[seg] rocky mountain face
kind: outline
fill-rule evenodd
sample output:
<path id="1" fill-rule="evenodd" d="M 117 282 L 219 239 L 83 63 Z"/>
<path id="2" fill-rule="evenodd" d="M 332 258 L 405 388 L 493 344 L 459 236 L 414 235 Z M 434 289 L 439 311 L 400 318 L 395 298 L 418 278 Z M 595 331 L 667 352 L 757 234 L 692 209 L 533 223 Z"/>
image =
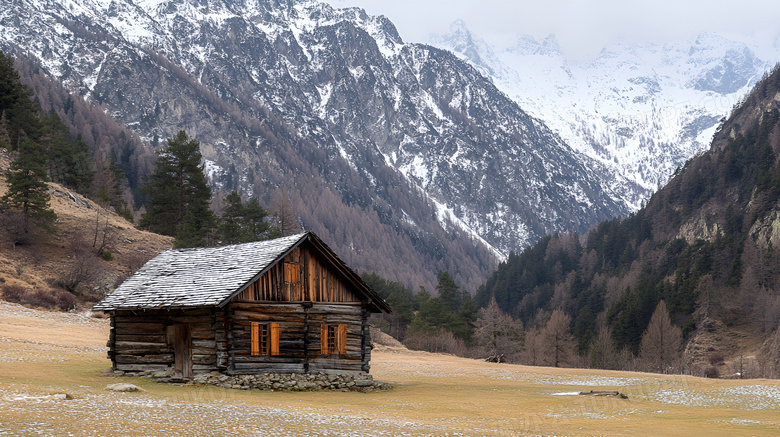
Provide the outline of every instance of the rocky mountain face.
<path id="1" fill-rule="evenodd" d="M 654 44 L 615 43 L 605 48 L 594 59 L 575 59 L 562 52 L 554 35 L 539 41 L 528 35 L 499 39 L 473 34 L 462 20 L 451 25 L 450 33 L 431 36 L 431 44 L 452 51 L 491 79 L 498 87 L 532 115 L 544 121 L 573 148 L 601 162 L 617 173 L 636 183 L 635 199 L 645 200 L 666 182 L 675 169 L 708 147 L 718 124 L 768 70 L 780 60 L 780 45 L 764 46 L 735 41 L 719 35 L 703 34 L 692 40 L 678 43 Z"/>
<path id="2" fill-rule="evenodd" d="M 780 242 L 780 67 L 760 81 L 719 127 L 708 150 L 687 162 L 640 210 L 626 218 L 604 221 L 582 238 L 564 234 L 545 238 L 524 253 L 511 256 L 475 295 L 478 304 L 495 297 L 506 311 L 514 311 L 527 326 L 558 307 L 569 313 L 581 352 L 587 351 L 597 332 L 610 332 L 614 344 L 641 354 L 643 336 L 655 309 L 663 299 L 672 320 L 684 333 L 684 368 L 697 374 L 715 376 L 729 368 L 723 365 L 724 358 L 736 364 L 729 372 L 737 377 L 780 377 L 780 253 L 775 249 Z"/>
<path id="3" fill-rule="evenodd" d="M 200 141 L 211 183 L 220 194 L 236 188 L 244 195 L 266 199 L 273 190 L 283 186 L 298 204 L 303 227 L 316 231 L 353 266 L 413 285 L 434 283 L 437 270 L 449 270 L 464 287 L 476 287 L 504 254 L 533 242 L 549 231 L 584 231 L 598 221 L 628 212 L 642 188 L 609 170 L 604 164 L 574 151 L 540 121 L 527 114 L 479 72 L 449 52 L 426 45 L 404 43 L 391 22 L 358 9 L 336 9 L 314 1 L 269 0 L 1 0 L 0 49 L 32 59 L 42 71 L 101 106 L 115 118 L 152 143 L 169 138 L 182 128 Z"/>

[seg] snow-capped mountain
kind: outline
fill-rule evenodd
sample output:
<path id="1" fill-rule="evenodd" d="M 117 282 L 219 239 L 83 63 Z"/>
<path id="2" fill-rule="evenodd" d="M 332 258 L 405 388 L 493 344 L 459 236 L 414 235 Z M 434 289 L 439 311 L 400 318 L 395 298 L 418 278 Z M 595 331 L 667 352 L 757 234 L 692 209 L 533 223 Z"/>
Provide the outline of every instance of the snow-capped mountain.
<path id="1" fill-rule="evenodd" d="M 666 181 L 671 174 L 688 159 L 707 148 L 719 123 L 764 74 L 780 60 L 779 44 L 767 49 L 712 34 L 703 34 L 691 41 L 660 44 L 637 44 L 619 42 L 603 49 L 595 59 L 571 59 L 562 52 L 554 36 L 539 41 L 525 34 L 513 38 L 490 36 L 481 37 L 472 33 L 463 21 L 456 21 L 446 35 L 431 35 L 431 44 L 454 52 L 487 76 L 504 92 L 531 114 L 545 122 L 573 148 L 607 165 L 643 189 L 635 193 L 643 200 Z"/>
<path id="2" fill-rule="evenodd" d="M 299 196 L 305 226 L 332 236 L 334 245 L 364 254 L 354 264 L 361 269 L 373 269 L 392 278 L 397 266 L 372 266 L 371 253 L 383 250 L 398 258 L 410 258 L 409 252 L 370 240 L 385 232 L 413 247 L 417 258 L 404 260 L 405 267 L 429 279 L 440 269 L 459 273 L 464 283 L 477 284 L 493 264 L 483 247 L 499 256 L 555 231 L 583 231 L 600 220 L 628 212 L 639 190 L 595 160 L 574 151 L 540 121 L 528 115 L 479 72 L 449 52 L 425 45 L 404 43 L 391 22 L 356 8 L 338 9 L 313 1 L 269 0 L 0 0 L 0 48 L 34 59 L 45 72 L 104 107 L 107 112 L 148 139 L 172 137 L 181 128 L 199 140 L 215 189 L 239 189 L 244 195 L 262 195 L 277 186 L 286 186 Z M 383 227 L 361 242 L 355 235 L 357 219 Z"/>

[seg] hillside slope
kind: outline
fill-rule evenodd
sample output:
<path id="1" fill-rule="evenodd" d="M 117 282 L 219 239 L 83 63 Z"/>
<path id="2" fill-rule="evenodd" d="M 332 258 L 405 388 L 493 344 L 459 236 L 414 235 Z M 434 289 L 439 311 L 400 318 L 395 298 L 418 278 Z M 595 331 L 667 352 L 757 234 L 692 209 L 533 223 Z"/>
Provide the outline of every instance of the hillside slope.
<path id="1" fill-rule="evenodd" d="M 691 160 L 649 202 L 647 206 L 626 219 L 605 221 L 582 238 L 566 235 L 551 236 L 520 255 L 511 256 L 478 292 L 478 301 L 483 305 L 494 295 L 505 311 L 512 311 L 527 323 L 560 306 L 572 316 L 572 328 L 583 354 L 599 330 L 611 327 L 615 345 L 638 352 L 642 335 L 659 300 L 665 300 L 673 320 L 682 328 L 688 342 L 684 353 L 690 370 L 698 371 L 725 358 L 758 357 L 761 375 L 780 377 L 780 257 L 776 248 L 780 240 L 780 69 L 776 69 L 755 87 L 745 100 L 719 128 L 709 151 Z"/>
<path id="2" fill-rule="evenodd" d="M 14 246 L 9 240 L 6 228 L 0 231 L 0 277 L 3 285 L 17 285 L 29 290 L 47 290 L 81 270 L 86 274 L 74 290 L 83 303 L 93 303 L 115 287 L 118 282 L 132 273 L 161 250 L 173 247 L 173 239 L 137 229 L 116 213 L 105 209 L 94 202 L 55 183 L 48 183 L 51 197 L 51 209 L 58 215 L 53 234 L 38 230 L 27 244 Z M 5 195 L 7 188 L 4 173 L 9 167 L 11 155 L 0 152 L 0 196 Z M 96 257 L 94 244 L 105 245 L 106 251 L 111 253 L 111 261 Z"/>

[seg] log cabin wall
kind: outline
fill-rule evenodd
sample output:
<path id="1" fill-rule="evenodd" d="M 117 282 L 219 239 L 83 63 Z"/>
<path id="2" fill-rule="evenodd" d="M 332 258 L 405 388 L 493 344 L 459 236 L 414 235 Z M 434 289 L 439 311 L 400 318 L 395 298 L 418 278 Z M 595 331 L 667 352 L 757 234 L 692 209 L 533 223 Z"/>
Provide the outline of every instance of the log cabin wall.
<path id="1" fill-rule="evenodd" d="M 109 340 L 109 355 L 115 369 L 129 372 L 152 371 L 164 371 L 174 368 L 174 346 L 171 336 L 171 327 L 178 325 L 187 325 L 191 340 L 189 346 L 190 350 L 192 374 L 203 373 L 218 369 L 218 357 L 225 367 L 227 363 L 227 357 L 224 351 L 219 355 L 217 348 L 218 340 L 224 340 L 224 317 L 217 317 L 218 311 L 209 308 L 187 310 L 122 310 L 114 311 L 111 316 L 111 330 Z"/>
<path id="2" fill-rule="evenodd" d="M 338 273 L 333 271 L 320 254 L 305 244 L 294 249 L 284 259 L 273 266 L 261 277 L 238 295 L 236 299 L 240 301 L 300 302 L 359 303 L 360 299 Z"/>
<path id="3" fill-rule="evenodd" d="M 370 348 L 370 340 L 367 344 L 363 337 L 363 333 L 368 331 L 362 316 L 365 311 L 359 304 L 279 303 L 236 301 L 230 303 L 226 309 L 230 323 L 228 346 L 230 363 L 227 374 L 251 374 L 263 372 L 294 373 L 340 372 L 348 371 L 357 372 L 364 371 L 365 348 Z M 278 323 L 279 341 L 279 354 L 274 356 L 267 353 L 254 356 L 251 353 L 251 322 L 263 324 Z M 346 331 L 346 340 L 344 353 L 334 353 L 322 354 L 321 335 L 322 325 L 338 326 L 344 324 Z"/>
<path id="4" fill-rule="evenodd" d="M 309 357 L 309 373 L 326 372 L 363 372 L 364 349 L 362 315 L 363 310 L 361 306 L 355 305 L 336 305 L 316 304 L 309 311 L 309 324 L 314 327 L 314 332 L 309 331 L 311 340 L 307 350 Z M 320 328 L 323 324 L 333 326 L 346 325 L 346 345 L 344 353 L 321 354 L 321 332 Z"/>

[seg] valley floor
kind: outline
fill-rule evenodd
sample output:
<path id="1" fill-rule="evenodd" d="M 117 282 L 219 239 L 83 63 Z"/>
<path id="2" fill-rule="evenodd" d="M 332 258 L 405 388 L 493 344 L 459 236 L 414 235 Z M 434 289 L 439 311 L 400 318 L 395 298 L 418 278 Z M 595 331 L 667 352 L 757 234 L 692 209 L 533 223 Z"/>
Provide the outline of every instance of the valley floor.
<path id="1" fill-rule="evenodd" d="M 271 392 L 230 390 L 212 387 L 184 387 L 155 383 L 145 378 L 115 378 L 98 376 L 110 363 L 105 356 L 109 321 L 78 314 L 43 312 L 0 301 L 0 436 L 123 436 L 127 435 L 204 436 L 244 435 L 271 436 L 493 435 L 498 436 L 531 435 L 680 435 L 777 435 L 780 431 L 780 380 L 713 380 L 690 377 L 574 369 L 559 369 L 488 363 L 445 355 L 406 351 L 401 348 L 379 348 L 374 355 L 372 371 L 374 378 L 398 384 L 394 390 L 369 393 L 343 392 Z M 129 382 L 143 387 L 139 393 L 115 393 L 104 390 L 108 383 Z M 592 390 L 618 390 L 629 398 L 580 396 L 574 393 Z M 67 392 L 73 399 L 63 401 L 50 395 Z"/>

